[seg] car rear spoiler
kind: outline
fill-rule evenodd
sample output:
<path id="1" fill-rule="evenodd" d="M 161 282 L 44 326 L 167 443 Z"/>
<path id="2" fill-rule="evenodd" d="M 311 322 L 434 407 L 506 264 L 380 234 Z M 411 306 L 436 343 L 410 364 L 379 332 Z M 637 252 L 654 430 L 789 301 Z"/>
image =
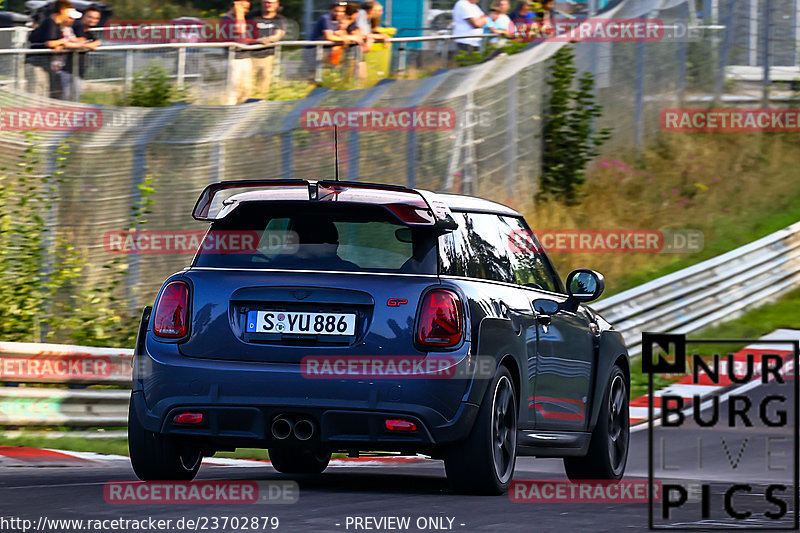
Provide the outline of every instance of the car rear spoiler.
<path id="1" fill-rule="evenodd" d="M 400 186 L 368 183 L 324 180 L 319 181 L 291 179 L 289 180 L 247 180 L 222 182 L 209 185 L 200 195 L 193 211 L 193 218 L 199 221 L 214 221 L 224 217 L 210 216 L 209 212 L 216 196 L 221 192 L 234 189 L 265 189 L 258 201 L 270 201 L 269 189 L 281 190 L 285 193 L 275 200 L 310 202 L 338 202 L 365 205 L 377 205 L 385 207 L 402 223 L 409 226 L 426 226 L 444 230 L 455 230 L 458 226 L 448 205 L 434 193 Z M 232 200 L 225 200 L 222 204 L 231 205 Z"/>

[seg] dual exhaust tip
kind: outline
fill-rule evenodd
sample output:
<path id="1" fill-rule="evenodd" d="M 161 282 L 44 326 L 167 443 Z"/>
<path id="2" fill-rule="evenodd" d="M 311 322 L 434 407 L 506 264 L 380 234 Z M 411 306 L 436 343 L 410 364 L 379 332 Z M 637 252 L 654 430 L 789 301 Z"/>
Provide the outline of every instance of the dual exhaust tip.
<path id="1" fill-rule="evenodd" d="M 300 441 L 307 441 L 311 439 L 316 430 L 315 425 L 310 419 L 302 418 L 294 421 L 284 416 L 279 416 L 274 419 L 271 428 L 271 432 L 273 437 L 278 440 L 284 440 L 293 435 Z"/>

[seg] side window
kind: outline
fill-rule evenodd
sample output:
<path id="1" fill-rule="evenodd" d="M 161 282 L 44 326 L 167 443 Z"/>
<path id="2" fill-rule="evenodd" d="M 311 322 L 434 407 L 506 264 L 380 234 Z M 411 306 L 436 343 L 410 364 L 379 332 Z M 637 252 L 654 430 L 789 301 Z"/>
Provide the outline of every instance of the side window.
<path id="1" fill-rule="evenodd" d="M 522 285 L 531 286 L 554 292 L 563 292 L 559 278 L 552 264 L 543 251 L 539 241 L 521 218 L 502 216 L 501 221 L 502 233 L 507 236 L 503 245 L 508 249 L 508 253 L 512 266 L 514 282 Z M 522 244 L 526 242 L 533 246 Z"/>
<path id="2" fill-rule="evenodd" d="M 458 229 L 454 231 L 442 234 L 439 238 L 439 257 L 441 274 L 451 276 L 468 277 L 468 259 L 465 252 L 463 237 L 463 229 L 465 224 L 465 220 L 462 214 L 457 212 L 452 213 L 454 219 L 458 224 Z"/>
<path id="3" fill-rule="evenodd" d="M 499 216 L 489 214 L 467 214 L 455 212 L 454 217 L 459 225 L 458 229 L 440 238 L 440 253 L 443 274 L 514 283 L 512 263 L 507 253 L 507 247 L 503 240 Z"/>

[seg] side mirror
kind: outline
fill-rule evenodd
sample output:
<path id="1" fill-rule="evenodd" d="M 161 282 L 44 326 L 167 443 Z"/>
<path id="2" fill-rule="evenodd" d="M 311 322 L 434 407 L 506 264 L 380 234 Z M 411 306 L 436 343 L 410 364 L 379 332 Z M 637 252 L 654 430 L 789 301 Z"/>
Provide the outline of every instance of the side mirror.
<path id="1" fill-rule="evenodd" d="M 599 298 L 603 292 L 605 287 L 604 277 L 600 273 L 587 269 L 578 269 L 569 274 L 566 283 L 569 298 L 564 303 L 564 308 L 573 312 L 577 310 L 579 303 L 584 303 L 593 301 Z"/>

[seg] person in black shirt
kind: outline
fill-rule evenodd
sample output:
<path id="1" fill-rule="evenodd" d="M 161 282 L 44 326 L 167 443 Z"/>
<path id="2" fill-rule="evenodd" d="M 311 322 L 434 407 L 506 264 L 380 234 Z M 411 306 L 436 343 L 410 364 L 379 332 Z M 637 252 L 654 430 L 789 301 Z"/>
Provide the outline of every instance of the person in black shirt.
<path id="1" fill-rule="evenodd" d="M 76 37 L 72 29 L 73 20 L 80 18 L 81 14 L 75 9 L 69 0 L 57 0 L 54 5 L 53 13 L 44 20 L 29 36 L 30 48 L 35 49 L 49 49 L 55 52 L 82 48 L 84 44 L 83 40 Z M 27 74 L 28 86 L 28 92 L 42 96 L 48 96 L 52 98 L 60 98 L 62 94 L 59 72 L 64 68 L 66 60 L 63 54 L 32 54 L 27 57 L 26 62 L 29 66 Z"/>
<path id="2" fill-rule="evenodd" d="M 235 41 L 245 44 L 270 44 L 285 38 L 287 27 L 286 19 L 278 13 L 280 5 L 278 0 L 263 0 L 261 11 L 249 14 L 250 4 L 249 0 L 234 0 L 233 6 L 221 19 L 221 23 L 233 25 L 229 33 Z M 274 47 L 258 50 L 236 50 L 233 68 L 233 80 L 236 93 L 229 96 L 229 104 L 240 103 L 255 95 L 266 96 L 270 88 L 274 63 Z"/>
<path id="3" fill-rule="evenodd" d="M 285 18 L 278 13 L 280 6 L 279 0 L 262 0 L 262 10 L 247 18 L 247 24 L 251 31 L 256 43 L 265 45 L 281 41 L 287 34 L 287 23 Z M 253 89 L 254 93 L 265 96 L 269 91 L 272 79 L 275 52 L 273 47 L 251 52 Z"/>

